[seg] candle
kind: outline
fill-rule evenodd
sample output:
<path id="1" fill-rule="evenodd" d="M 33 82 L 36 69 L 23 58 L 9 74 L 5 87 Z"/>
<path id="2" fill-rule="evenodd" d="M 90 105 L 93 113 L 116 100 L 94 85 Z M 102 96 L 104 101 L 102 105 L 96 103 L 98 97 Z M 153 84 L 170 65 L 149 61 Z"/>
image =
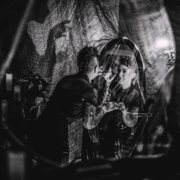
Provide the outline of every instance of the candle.
<path id="1" fill-rule="evenodd" d="M 2 103 L 2 120 L 3 122 L 8 120 L 8 101 L 7 100 L 3 100 Z"/>
<path id="2" fill-rule="evenodd" d="M 19 85 L 15 85 L 14 88 L 14 101 L 21 101 L 21 86 Z"/>
<path id="3" fill-rule="evenodd" d="M 27 157 L 26 153 L 22 151 L 23 152 L 17 151 L 17 152 L 12 150 L 8 150 L 7 153 L 6 158 L 7 156 L 7 167 L 6 165 L 7 171 L 6 170 L 7 174 L 9 180 L 23 180 L 27 179 Z"/>
<path id="4" fill-rule="evenodd" d="M 6 77 L 6 90 L 7 90 L 11 91 L 12 89 L 12 88 L 13 74 L 10 73 L 9 75 L 7 72 Z"/>

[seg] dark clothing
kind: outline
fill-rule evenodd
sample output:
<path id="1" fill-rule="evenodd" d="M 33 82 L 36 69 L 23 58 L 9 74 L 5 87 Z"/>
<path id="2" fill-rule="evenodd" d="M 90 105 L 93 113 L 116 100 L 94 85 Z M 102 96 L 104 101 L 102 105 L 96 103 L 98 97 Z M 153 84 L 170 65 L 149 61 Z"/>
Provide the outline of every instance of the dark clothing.
<path id="1" fill-rule="evenodd" d="M 123 157 L 127 157 L 131 151 L 132 147 L 133 142 L 134 143 L 133 139 L 129 139 L 131 138 L 132 128 L 127 127 L 123 122 L 122 118 L 122 114 L 120 110 L 115 110 L 105 114 L 101 121 L 99 125 L 100 131 L 101 143 L 102 147 L 102 151 L 104 151 L 104 156 L 111 157 L 116 157 L 115 152 L 119 151 L 123 151 L 124 153 L 125 154 L 121 153 L 120 155 L 121 159 Z M 128 111 L 131 111 L 133 107 L 139 107 L 140 103 L 140 94 L 133 84 L 128 89 L 124 90 L 116 86 L 112 83 L 111 87 L 110 88 L 110 92 L 111 96 L 110 101 L 118 102 L 122 102 L 124 103 L 126 108 L 128 108 Z M 116 91 L 114 90 L 117 89 Z"/>
<path id="2" fill-rule="evenodd" d="M 120 88 L 118 88 L 120 89 L 114 92 L 113 89 L 112 91 L 113 85 L 110 90 L 110 94 L 112 94 L 111 99 L 110 101 L 117 102 L 122 102 L 126 105 L 124 106 L 129 110 L 127 111 L 131 111 L 133 107 L 139 107 L 140 103 L 140 94 L 138 90 L 137 90 L 133 84 L 128 89 L 124 90 Z M 121 117 L 122 115 L 120 110 L 116 110 L 110 113 L 112 113 L 112 119 L 117 123 L 122 123 L 122 119 Z"/>
<path id="3" fill-rule="evenodd" d="M 55 90 L 50 100 L 49 104 L 54 107 L 55 111 L 56 111 L 63 114 L 67 117 L 74 120 L 81 118 L 82 118 L 83 108 L 82 108 L 85 101 L 87 101 L 92 104 L 97 104 L 97 93 L 96 91 L 89 82 L 87 77 L 83 78 L 80 74 L 75 74 L 77 75 L 72 75 L 64 77 L 57 85 Z"/>
<path id="4" fill-rule="evenodd" d="M 114 87 L 113 82 L 111 88 L 110 86 L 109 94 L 111 94 L 111 96 L 110 101 L 117 102 L 123 102 L 128 110 L 129 111 L 133 110 L 132 109 L 132 107 L 139 107 L 140 105 L 140 94 L 138 90 L 137 90 L 133 84 L 132 83 L 131 87 L 125 90 L 123 90 L 120 88 L 116 91 L 117 92 L 113 91 Z M 103 128 L 107 128 L 109 121 L 113 121 L 117 126 L 117 123 L 122 123 L 122 120 L 121 115 L 122 115 L 120 110 L 116 110 L 109 112 L 105 114 L 100 123 L 101 123 L 101 126 L 107 126 Z"/>
<path id="5" fill-rule="evenodd" d="M 35 125 L 32 128 L 30 135 L 30 142 L 39 153 L 53 160 L 66 163 L 70 163 L 75 158 L 81 157 L 82 138 L 83 128 L 82 122 L 83 112 L 85 101 L 95 105 L 97 104 L 97 93 L 96 91 L 89 82 L 87 77 L 83 77 L 79 73 L 75 75 L 70 75 L 63 78 L 57 85 L 50 99 L 42 113 L 36 121 Z"/>

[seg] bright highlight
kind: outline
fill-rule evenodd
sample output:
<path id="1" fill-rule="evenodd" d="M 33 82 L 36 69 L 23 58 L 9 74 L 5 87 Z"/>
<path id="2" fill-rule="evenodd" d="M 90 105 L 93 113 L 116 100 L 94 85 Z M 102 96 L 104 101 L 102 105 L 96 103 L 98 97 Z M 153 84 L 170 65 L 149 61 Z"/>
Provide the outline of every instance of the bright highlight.
<path id="1" fill-rule="evenodd" d="M 168 47 L 169 43 L 170 42 L 166 39 L 162 38 L 158 39 L 157 39 L 155 43 L 156 48 L 164 48 Z"/>

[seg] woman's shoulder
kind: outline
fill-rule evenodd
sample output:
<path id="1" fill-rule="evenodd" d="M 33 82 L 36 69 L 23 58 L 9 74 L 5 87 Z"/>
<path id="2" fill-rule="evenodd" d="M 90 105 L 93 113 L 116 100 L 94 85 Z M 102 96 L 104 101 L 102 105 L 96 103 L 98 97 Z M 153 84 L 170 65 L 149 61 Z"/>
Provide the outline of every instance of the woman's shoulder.
<path id="1" fill-rule="evenodd" d="M 137 85 L 134 85 L 132 84 L 129 90 L 129 93 L 132 93 L 136 95 L 137 96 L 141 95 L 140 94 L 140 93 L 139 89 Z"/>

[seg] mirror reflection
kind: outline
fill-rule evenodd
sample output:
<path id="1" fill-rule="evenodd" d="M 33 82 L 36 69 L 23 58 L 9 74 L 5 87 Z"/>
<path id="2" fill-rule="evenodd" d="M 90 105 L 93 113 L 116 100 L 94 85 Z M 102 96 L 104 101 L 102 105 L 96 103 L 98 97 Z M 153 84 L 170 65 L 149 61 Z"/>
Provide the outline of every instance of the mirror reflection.
<path id="1" fill-rule="evenodd" d="M 112 81 L 108 82 L 109 83 L 105 90 L 103 86 L 107 82 L 103 75 L 99 76 L 94 83 L 94 86 L 96 86 L 100 96 L 103 91 L 106 91 L 104 97 L 103 103 L 104 107 L 109 106 L 109 103 L 117 103 L 118 108 L 107 110 L 105 114 L 104 114 L 96 128 L 88 131 L 90 137 L 94 144 L 96 144 L 94 153 L 98 152 L 97 156 L 116 159 L 123 158 L 131 157 L 132 154 L 135 153 L 137 146 L 145 131 L 145 127 L 150 116 L 153 116 L 149 111 L 150 106 L 153 104 L 153 99 L 145 100 L 145 83 L 144 79 L 145 73 L 145 67 L 143 59 L 141 53 L 136 45 L 126 37 L 115 39 L 108 43 L 104 48 L 101 53 L 101 60 L 100 64 L 104 72 L 110 73 L 110 78 L 112 75 Z M 99 146 L 97 150 L 97 146 Z"/>

